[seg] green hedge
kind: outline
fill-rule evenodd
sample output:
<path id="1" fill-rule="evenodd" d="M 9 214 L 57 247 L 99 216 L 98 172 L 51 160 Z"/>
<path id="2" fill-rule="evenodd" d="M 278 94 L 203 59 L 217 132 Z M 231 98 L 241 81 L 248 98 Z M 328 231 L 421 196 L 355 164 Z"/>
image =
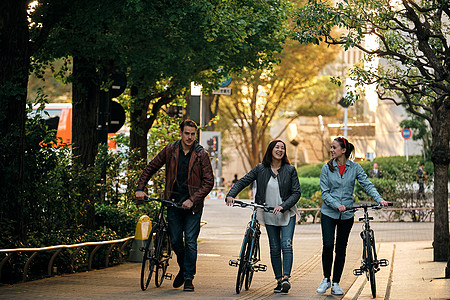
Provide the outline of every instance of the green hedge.
<path id="1" fill-rule="evenodd" d="M 380 171 L 384 175 L 383 178 L 388 179 L 397 179 L 400 174 L 410 175 L 410 180 L 415 181 L 415 173 L 418 167 L 419 163 L 423 161 L 423 157 L 419 156 L 409 156 L 408 160 L 407 162 L 405 156 L 392 156 L 390 157 L 377 157 L 373 162 L 369 161 L 365 161 L 359 162 L 363 169 L 367 173 L 372 169 L 373 163 L 377 162 L 379 166 Z M 300 178 L 311 177 L 320 177 L 321 170 L 324 163 L 320 163 L 318 164 L 305 165 L 298 168 L 298 174 Z M 433 174 L 433 163 L 430 161 L 424 161 L 425 165 L 425 170 L 429 175 Z M 450 180 L 450 169 L 449 167 L 448 179 Z M 403 177 L 407 176 L 402 175 Z"/>
<path id="2" fill-rule="evenodd" d="M 320 191 L 320 177 L 310 178 L 307 177 L 305 178 L 300 177 L 299 179 L 301 191 L 301 194 L 302 198 L 310 198 L 318 191 Z"/>
<path id="3" fill-rule="evenodd" d="M 306 165 L 299 167 L 297 171 L 300 178 L 311 177 L 320 177 L 321 170 L 324 163 L 319 163 L 321 164 Z"/>
<path id="4" fill-rule="evenodd" d="M 380 195 L 384 199 L 388 201 L 395 201 L 398 196 L 397 184 L 394 180 L 379 178 L 380 179 L 374 178 L 370 178 L 370 180 L 374 185 Z M 354 195 L 355 201 L 371 201 L 371 197 L 367 194 L 362 186 L 357 182 L 356 182 L 354 191 Z"/>

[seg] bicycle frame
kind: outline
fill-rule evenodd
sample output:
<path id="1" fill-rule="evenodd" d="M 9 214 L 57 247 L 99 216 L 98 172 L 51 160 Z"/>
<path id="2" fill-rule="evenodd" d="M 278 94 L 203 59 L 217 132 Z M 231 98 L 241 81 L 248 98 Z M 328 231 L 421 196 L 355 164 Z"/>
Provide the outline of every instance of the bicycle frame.
<path id="1" fill-rule="evenodd" d="M 260 229 L 260 225 L 256 217 L 258 208 L 261 208 L 269 212 L 272 208 L 253 203 L 246 203 L 241 201 L 235 200 L 235 204 L 233 206 L 247 207 L 249 206 L 253 208 L 251 219 L 247 226 L 241 248 L 238 260 L 229 260 L 229 266 L 239 267 L 236 285 L 236 293 L 239 294 L 245 279 L 245 289 L 248 290 L 251 284 L 254 272 L 267 270 L 267 265 L 257 264 L 260 260 L 260 249 L 259 240 L 261 232 Z"/>
<path id="2" fill-rule="evenodd" d="M 378 260 L 375 245 L 374 231 L 370 228 L 370 220 L 373 220 L 373 217 L 369 217 L 368 208 L 377 209 L 381 208 L 379 204 L 363 204 L 363 205 L 349 209 L 349 211 L 355 211 L 358 209 L 363 209 L 364 213 L 363 217 L 359 218 L 359 221 L 363 221 L 362 231 L 361 231 L 360 235 L 363 241 L 363 249 L 362 264 L 360 268 L 353 270 L 353 274 L 357 276 L 361 275 L 365 273 L 367 278 L 370 282 L 371 286 L 372 296 L 376 298 L 376 290 L 375 273 L 379 271 L 381 266 L 388 266 L 390 262 L 386 259 L 382 259 Z"/>
<path id="3" fill-rule="evenodd" d="M 255 248 L 259 243 L 259 238 L 261 233 L 260 226 L 259 222 L 256 217 L 257 211 L 257 207 L 254 207 L 251 219 L 249 223 L 246 231 L 245 236 L 250 236 L 252 237 L 250 246 L 251 245 L 249 253 L 253 253 Z M 256 257 L 250 256 L 248 262 L 247 260 L 248 267 L 253 269 L 256 271 L 266 271 L 267 267 L 266 265 L 261 265 L 255 266 L 256 263 L 260 261 L 260 247 L 257 248 L 257 253 Z M 245 243 L 243 243 L 241 247 L 240 258 L 245 250 Z M 247 233 L 250 232 L 250 235 Z"/>
<path id="4" fill-rule="evenodd" d="M 180 207 L 174 203 L 163 199 L 151 198 L 145 197 L 143 201 L 157 201 L 162 203 L 158 213 L 158 217 L 153 222 L 151 232 L 145 246 L 139 249 L 144 252 L 141 273 L 141 289 L 145 290 L 148 286 L 154 271 L 156 273 L 155 278 L 155 283 L 156 287 L 160 286 L 165 278 L 172 279 L 173 275 L 166 273 L 167 268 L 169 264 L 169 260 L 172 258 L 171 249 L 170 238 L 168 230 L 168 224 L 164 216 L 165 207 L 169 205 L 171 206 Z M 163 247 L 167 245 L 167 249 Z"/>

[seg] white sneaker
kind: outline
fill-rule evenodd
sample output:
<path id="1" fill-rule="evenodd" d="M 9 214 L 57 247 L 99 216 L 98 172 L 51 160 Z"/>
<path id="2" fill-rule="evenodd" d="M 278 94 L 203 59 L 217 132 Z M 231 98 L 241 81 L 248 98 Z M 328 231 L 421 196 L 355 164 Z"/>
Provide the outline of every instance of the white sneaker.
<path id="1" fill-rule="evenodd" d="M 331 289 L 331 294 L 334 295 L 343 295 L 343 291 L 339 285 L 339 283 L 333 283 Z"/>
<path id="2" fill-rule="evenodd" d="M 326 278 L 324 278 L 320 284 L 317 290 L 317 293 L 325 293 L 327 289 L 329 289 L 331 286 L 331 282 Z"/>

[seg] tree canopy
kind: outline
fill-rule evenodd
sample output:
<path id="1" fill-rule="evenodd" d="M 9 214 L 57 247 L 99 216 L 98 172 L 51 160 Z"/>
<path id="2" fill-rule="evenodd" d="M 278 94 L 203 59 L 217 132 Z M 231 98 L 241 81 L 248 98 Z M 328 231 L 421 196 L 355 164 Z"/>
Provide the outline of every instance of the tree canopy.
<path id="1" fill-rule="evenodd" d="M 266 139 L 271 122 L 286 112 L 290 111 L 290 116 L 287 112 L 284 117 L 293 118 L 292 113 L 296 111 L 310 114 L 314 113 L 301 105 L 307 105 L 308 100 L 304 91 L 315 89 L 318 82 L 315 78 L 326 64 L 331 62 L 337 50 L 332 47 L 327 47 L 324 43 L 321 48 L 305 45 L 300 45 L 294 41 L 288 40 L 284 49 L 277 57 L 281 63 L 274 65 L 269 69 L 244 72 L 233 80 L 232 86 L 234 94 L 225 98 L 219 103 L 220 110 L 219 114 L 237 125 L 237 131 L 230 133 L 239 152 L 252 168 L 261 161 L 267 144 Z M 333 112 L 328 106 L 330 98 L 325 93 L 315 99 L 320 98 L 320 112 Z"/>

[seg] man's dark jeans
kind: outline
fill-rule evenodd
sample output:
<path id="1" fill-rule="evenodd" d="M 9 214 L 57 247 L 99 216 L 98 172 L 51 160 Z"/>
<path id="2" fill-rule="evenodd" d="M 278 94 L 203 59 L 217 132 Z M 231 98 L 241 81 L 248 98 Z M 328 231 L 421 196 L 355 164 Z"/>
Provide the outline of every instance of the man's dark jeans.
<path id="1" fill-rule="evenodd" d="M 177 261 L 181 271 L 183 270 L 185 280 L 193 280 L 196 272 L 197 248 L 197 240 L 200 230 L 200 223 L 202 211 L 193 214 L 191 210 L 186 210 L 173 207 L 168 207 L 167 212 L 167 219 L 169 226 L 169 232 L 173 249 L 177 257 Z"/>
<path id="2" fill-rule="evenodd" d="M 322 262 L 324 277 L 326 278 L 330 278 L 333 261 L 333 248 L 335 248 L 335 259 L 333 273 L 333 282 L 339 283 L 345 263 L 346 251 L 349 235 L 353 225 L 354 221 L 353 217 L 347 220 L 335 219 L 322 214 L 321 219 L 322 236 L 323 242 Z M 336 234 L 336 246 L 334 247 L 335 232 Z"/>

